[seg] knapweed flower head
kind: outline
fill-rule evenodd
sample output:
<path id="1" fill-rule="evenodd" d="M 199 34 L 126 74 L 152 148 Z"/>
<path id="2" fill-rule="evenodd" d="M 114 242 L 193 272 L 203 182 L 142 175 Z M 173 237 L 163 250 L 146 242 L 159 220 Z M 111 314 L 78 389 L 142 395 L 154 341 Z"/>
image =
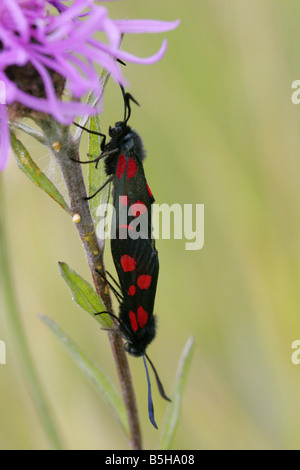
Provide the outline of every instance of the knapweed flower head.
<path id="1" fill-rule="evenodd" d="M 178 21 L 166 22 L 147 20 L 114 20 L 109 18 L 108 9 L 92 0 L 78 0 L 61 2 L 61 0 L 1 0 L 0 7 L 0 113 L 1 125 L 0 136 L 1 140 L 0 171 L 4 168 L 7 159 L 10 143 L 8 122 L 23 116 L 32 116 L 38 112 L 48 112 L 59 122 L 66 125 L 70 124 L 75 116 L 82 114 L 91 115 L 99 111 L 79 101 L 87 91 L 93 90 L 96 94 L 100 92 L 97 70 L 100 66 L 108 71 L 117 83 L 124 83 L 121 67 L 116 60 L 146 64 L 151 64 L 161 59 L 166 49 L 166 41 L 163 41 L 161 48 L 155 55 L 147 58 L 140 58 L 120 49 L 122 34 L 164 32 L 178 27 Z M 66 89 L 72 98 L 68 101 L 61 99 Z M 95 35 L 100 31 L 106 42 L 99 40 Z"/>

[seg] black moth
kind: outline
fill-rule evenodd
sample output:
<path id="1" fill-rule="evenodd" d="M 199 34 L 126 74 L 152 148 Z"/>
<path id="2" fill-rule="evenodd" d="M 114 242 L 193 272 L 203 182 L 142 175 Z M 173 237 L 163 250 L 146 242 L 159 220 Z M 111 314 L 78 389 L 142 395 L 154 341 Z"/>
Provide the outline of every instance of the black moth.
<path id="1" fill-rule="evenodd" d="M 120 293 L 107 281 L 113 290 L 120 304 L 118 318 L 110 312 L 100 312 L 108 313 L 118 321 L 118 329 L 114 331 L 125 339 L 124 349 L 130 354 L 136 357 L 142 356 L 146 372 L 148 387 L 148 415 L 153 426 L 157 428 L 154 415 L 151 387 L 146 359 L 153 370 L 160 394 L 164 399 L 171 401 L 166 395 L 156 370 L 145 351 L 156 335 L 156 320 L 153 313 L 159 267 L 158 255 L 152 235 L 152 205 L 154 199 L 146 180 L 142 163 L 145 157 L 142 140 L 138 134 L 127 124 L 131 113 L 130 100 L 138 104 L 130 94 L 126 93 L 121 86 L 125 105 L 124 120 L 116 123 L 114 127 L 109 128 L 110 141 L 106 144 L 106 135 L 85 129 L 89 132 L 102 136 L 101 155 L 94 160 L 80 163 L 96 163 L 96 168 L 100 159 L 105 159 L 105 167 L 108 179 L 89 199 L 93 198 L 105 185 L 112 181 L 114 185 L 113 202 L 116 216 L 112 227 L 111 248 L 113 258 L 120 282 Z"/>

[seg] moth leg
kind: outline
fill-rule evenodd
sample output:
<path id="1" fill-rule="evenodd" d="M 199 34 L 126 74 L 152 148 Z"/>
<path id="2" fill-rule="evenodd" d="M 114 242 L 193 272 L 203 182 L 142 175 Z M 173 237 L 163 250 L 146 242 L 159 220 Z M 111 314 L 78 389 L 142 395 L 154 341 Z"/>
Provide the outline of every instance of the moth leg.
<path id="1" fill-rule="evenodd" d="M 92 195 L 88 197 L 85 197 L 84 200 L 89 200 L 93 198 L 108 184 L 113 180 L 114 176 L 112 175 L 111 177 L 107 179 L 105 183 Z"/>

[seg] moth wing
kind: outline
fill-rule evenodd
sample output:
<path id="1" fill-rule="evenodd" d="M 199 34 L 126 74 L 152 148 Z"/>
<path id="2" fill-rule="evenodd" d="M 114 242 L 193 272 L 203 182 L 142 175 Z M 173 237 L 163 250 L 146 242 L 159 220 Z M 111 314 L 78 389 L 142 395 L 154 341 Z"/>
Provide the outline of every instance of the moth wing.
<path id="1" fill-rule="evenodd" d="M 158 277 L 159 265 L 158 255 L 156 250 L 148 239 L 140 239 L 135 240 L 129 238 L 125 239 L 111 239 L 111 251 L 122 289 L 123 294 L 130 306 L 132 303 L 142 305 L 147 311 L 150 316 L 153 313 L 154 303 Z"/>

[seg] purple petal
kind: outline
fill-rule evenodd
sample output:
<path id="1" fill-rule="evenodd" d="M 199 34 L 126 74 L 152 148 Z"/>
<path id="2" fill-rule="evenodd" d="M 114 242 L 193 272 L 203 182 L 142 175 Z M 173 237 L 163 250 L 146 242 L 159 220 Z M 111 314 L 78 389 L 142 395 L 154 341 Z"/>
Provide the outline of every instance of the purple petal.
<path id="1" fill-rule="evenodd" d="M 174 29 L 178 27 L 180 23 L 180 19 L 172 22 L 168 22 L 152 20 L 114 20 L 115 25 L 117 26 L 121 33 L 133 34 L 148 33 L 155 33 L 166 32 Z"/>
<path id="2" fill-rule="evenodd" d="M 68 7 L 64 5 L 58 0 L 47 0 L 49 4 L 50 3 L 53 6 L 59 11 L 57 12 L 61 12 L 65 10 Z"/>
<path id="3" fill-rule="evenodd" d="M 16 2 L 9 0 L 3 0 L 1 1 L 5 3 L 5 7 L 10 11 L 11 17 L 14 21 L 15 27 L 16 27 L 18 32 L 27 40 L 28 40 L 29 36 L 29 30 L 27 22 L 25 17 L 20 6 Z"/>
<path id="4" fill-rule="evenodd" d="M 83 9 L 87 8 L 91 5 L 91 1 L 89 0 L 83 0 L 79 1 L 75 1 L 74 4 L 66 9 L 59 15 L 54 18 L 52 23 L 51 23 L 49 31 L 55 29 L 59 28 L 61 25 L 65 25 L 70 21 L 79 16 Z M 105 9 L 104 7 L 100 7 L 98 8 L 106 10 Z"/>
<path id="5" fill-rule="evenodd" d="M 119 57 L 119 53 L 120 51 L 116 48 L 111 49 L 116 52 L 114 53 L 110 52 L 109 46 L 102 44 L 95 40 L 90 40 L 89 43 L 90 43 L 89 47 L 82 45 L 77 45 L 77 52 L 88 59 L 97 64 L 101 64 L 103 68 L 107 70 L 111 74 L 115 81 L 124 83 L 126 81 L 123 77 L 117 62 L 115 61 L 114 57 Z"/>
<path id="6" fill-rule="evenodd" d="M 111 45 L 115 47 L 119 47 L 121 40 L 121 33 L 120 31 L 115 24 L 116 23 L 107 17 L 106 17 L 103 22 L 103 28 L 100 29 L 105 32 L 108 38 Z"/>
<path id="7" fill-rule="evenodd" d="M 0 0 L 0 9 L 1 13 L 0 30 L 0 78 L 6 85 L 6 104 L 10 105 L 16 101 L 31 109 L 49 113 L 58 121 L 69 125 L 76 115 L 84 114 L 89 116 L 100 111 L 101 99 L 97 109 L 77 101 L 65 102 L 57 98 L 49 69 L 66 78 L 67 88 L 75 99 L 81 98 L 86 92 L 93 90 L 97 97 L 101 89 L 98 76 L 99 66 L 105 69 L 117 83 L 126 85 L 121 66 L 116 62 L 116 58 L 129 62 L 141 64 L 152 64 L 162 58 L 166 50 L 167 40 L 163 41 L 160 51 L 150 57 L 141 58 L 119 49 L 121 34 L 161 33 L 174 29 L 179 25 L 179 21 L 168 22 L 151 20 L 115 20 L 111 19 L 106 8 L 95 4 L 95 0 L 74 0 L 70 2 L 59 0 Z M 4 73 L 9 66 L 14 65 L 21 67 L 30 62 L 43 81 L 46 95 L 44 99 L 27 94 Z M 8 128 L 5 106 L 1 105 L 1 143 L 0 168 L 3 169 L 9 150 L 10 136 Z M 46 5 L 52 5 L 60 14 L 50 15 Z M 103 43 L 94 37 L 100 31 L 105 38 Z M 113 0 L 102 0 L 108 2 Z"/>
<path id="8" fill-rule="evenodd" d="M 122 60 L 130 62 L 135 63 L 146 65 L 152 64 L 160 60 L 164 55 L 166 51 L 167 47 L 167 40 L 164 40 L 161 47 L 157 53 L 149 57 L 145 58 L 141 58 L 133 55 L 127 52 L 115 49 L 108 46 L 104 44 L 101 44 L 101 49 L 114 56 L 117 57 Z"/>
<path id="9" fill-rule="evenodd" d="M 66 125 L 70 124 L 75 116 L 83 114 L 92 115 L 99 113 L 99 109 L 95 109 L 84 103 L 78 102 L 66 102 L 58 101 L 55 103 L 50 102 L 46 99 L 37 98 L 33 96 L 27 94 L 20 90 L 21 89 L 16 88 L 15 97 L 16 100 L 25 106 L 38 111 L 45 112 L 45 108 L 48 113 L 56 117 L 57 120 L 63 124 Z"/>
<path id="10" fill-rule="evenodd" d="M 19 48 L 15 50 L 10 51 L 12 50 L 2 52 L 0 55 L 0 70 L 4 70 L 7 66 L 12 65 L 17 65 L 21 66 L 26 64 L 28 60 L 28 56 L 25 51 Z M 1 34 L 0 32 L 0 36 L 1 38 Z"/>
<path id="11" fill-rule="evenodd" d="M 8 120 L 7 116 L 6 107 L 4 104 L 0 104 L 0 117 L 1 121 L 0 126 L 0 171 L 2 171 L 6 165 L 8 159 L 10 148 L 10 134 L 8 124 Z"/>

